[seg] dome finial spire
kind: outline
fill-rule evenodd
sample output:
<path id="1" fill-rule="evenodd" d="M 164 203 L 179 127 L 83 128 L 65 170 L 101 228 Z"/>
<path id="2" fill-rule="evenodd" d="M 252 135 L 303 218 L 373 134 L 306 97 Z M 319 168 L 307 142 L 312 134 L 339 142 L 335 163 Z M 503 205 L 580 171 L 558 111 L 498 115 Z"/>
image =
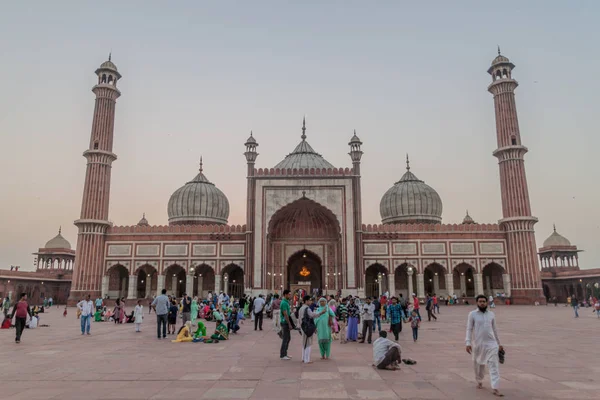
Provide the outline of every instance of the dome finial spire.
<path id="1" fill-rule="evenodd" d="M 199 168 L 199 172 L 203 173 L 201 172 L 203 172 L 203 159 L 201 155 L 200 157 Z"/>
<path id="2" fill-rule="evenodd" d="M 557 225 L 553 224 L 553 230 L 556 234 L 556 226 Z"/>
<path id="3" fill-rule="evenodd" d="M 62 226 L 59 226 L 59 230 L 58 233 L 61 234 Z"/>
<path id="4" fill-rule="evenodd" d="M 112 49 L 109 53 L 108 60 L 109 61 L 111 61 L 112 51 Z"/>
<path id="5" fill-rule="evenodd" d="M 500 47 L 501 46 L 497 45 L 497 49 L 498 55 L 501 55 L 501 52 Z"/>
<path id="6" fill-rule="evenodd" d="M 406 167 L 407 171 L 410 171 L 410 167 L 409 156 L 407 152 L 406 157 Z"/>
<path id="7" fill-rule="evenodd" d="M 304 114 L 303 120 L 302 133 L 301 137 L 303 141 L 306 139 L 306 129 L 305 116 Z"/>

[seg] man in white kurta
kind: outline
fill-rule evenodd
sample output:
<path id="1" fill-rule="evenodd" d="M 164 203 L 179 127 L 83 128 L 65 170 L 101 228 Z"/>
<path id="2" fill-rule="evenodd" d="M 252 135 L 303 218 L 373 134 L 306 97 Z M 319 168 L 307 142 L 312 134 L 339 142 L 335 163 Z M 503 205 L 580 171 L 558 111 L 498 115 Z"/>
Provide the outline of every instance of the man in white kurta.
<path id="1" fill-rule="evenodd" d="M 487 310 L 488 301 L 486 296 L 481 295 L 476 297 L 477 309 L 469 313 L 466 332 L 466 351 L 473 356 L 473 362 L 476 380 L 478 384 L 478 388 L 482 388 L 482 383 L 485 371 L 485 366 L 488 366 L 493 393 L 498 396 L 502 396 L 498 389 L 500 377 L 499 374 L 499 361 L 498 352 L 502 347 L 499 340 L 496 327 L 495 316 L 493 312 Z"/>

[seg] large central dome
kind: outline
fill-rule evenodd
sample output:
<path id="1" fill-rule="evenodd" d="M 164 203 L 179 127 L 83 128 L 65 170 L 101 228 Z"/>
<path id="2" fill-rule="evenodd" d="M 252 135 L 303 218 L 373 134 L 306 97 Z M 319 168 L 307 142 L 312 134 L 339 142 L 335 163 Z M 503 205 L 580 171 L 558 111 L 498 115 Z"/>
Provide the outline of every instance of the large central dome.
<path id="1" fill-rule="evenodd" d="M 292 152 L 285 157 L 282 161 L 278 163 L 275 167 L 280 169 L 309 168 L 323 169 L 334 168 L 334 166 L 327 161 L 310 146 L 306 140 L 306 130 L 305 119 L 303 122 L 301 141 Z"/>
<path id="2" fill-rule="evenodd" d="M 200 170 L 196 177 L 174 192 L 169 201 L 168 208 L 169 224 L 174 225 L 197 225 L 220 224 L 227 224 L 227 220 L 229 215 L 229 203 L 225 194 L 206 178 L 203 173 L 202 161 L 200 163 Z"/>
<path id="3" fill-rule="evenodd" d="M 409 162 L 407 156 L 407 171 L 398 182 L 385 193 L 380 202 L 380 212 L 383 224 L 400 223 L 427 223 L 434 224 L 441 223 L 442 219 L 442 202 L 440 197 L 436 191 L 415 176 L 410 170 Z"/>

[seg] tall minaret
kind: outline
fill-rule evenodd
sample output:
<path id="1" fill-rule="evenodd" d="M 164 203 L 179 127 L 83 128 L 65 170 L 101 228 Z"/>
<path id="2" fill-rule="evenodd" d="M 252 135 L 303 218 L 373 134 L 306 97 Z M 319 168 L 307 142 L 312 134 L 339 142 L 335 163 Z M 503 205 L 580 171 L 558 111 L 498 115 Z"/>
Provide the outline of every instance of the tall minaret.
<path id="1" fill-rule="evenodd" d="M 355 277 L 356 287 L 364 289 L 365 285 L 364 278 L 365 277 L 364 264 L 362 261 L 362 252 L 363 248 L 362 239 L 362 222 L 361 175 L 360 166 L 363 153 L 361 149 L 362 144 L 354 129 L 354 134 L 349 143 L 350 150 L 349 154 L 353 164 L 353 214 L 355 230 L 355 258 L 354 262 L 355 266 Z M 346 288 L 347 276 L 342 287 Z"/>
<path id="2" fill-rule="evenodd" d="M 493 61 L 488 71 L 493 80 L 487 90 L 494 95 L 495 112 L 498 148 L 492 153 L 499 161 L 503 217 L 499 222 L 502 228 L 506 233 L 508 262 L 507 271 L 510 275 L 511 287 L 511 296 L 516 304 L 530 304 L 536 301 L 545 302 L 543 293 L 540 275 L 534 229 L 537 218 L 532 216 L 524 163 L 524 156 L 528 150 L 522 143 L 519 128 L 515 100 L 514 91 L 518 84 L 512 77 L 512 71 L 516 66 L 501 54 L 498 47 L 498 55 Z"/>
<path id="3" fill-rule="evenodd" d="M 254 238 L 255 212 L 256 201 L 255 198 L 256 194 L 255 190 L 256 184 L 255 176 L 254 172 L 255 168 L 255 162 L 258 156 L 257 149 L 258 143 L 251 133 L 245 144 L 246 150 L 244 154 L 247 161 L 247 201 L 246 246 L 245 279 L 245 285 L 249 292 L 253 287 L 260 287 L 260 280 L 254 283 Z"/>
<path id="4" fill-rule="evenodd" d="M 108 220 L 110 189 L 111 169 L 112 162 L 118 157 L 112 152 L 113 146 L 114 120 L 116 100 L 121 94 L 117 87 L 117 82 L 121 77 L 109 54 L 109 60 L 104 62 L 95 72 L 98 77 L 98 82 L 92 89 L 96 97 L 89 148 L 82 154 L 87 160 L 87 165 L 80 218 L 73 223 L 79 228 L 73 277 L 69 299 L 71 303 L 79 300 L 89 293 L 94 298 L 101 295 L 101 287 L 104 270 L 103 262 L 106 230 L 111 224 Z"/>

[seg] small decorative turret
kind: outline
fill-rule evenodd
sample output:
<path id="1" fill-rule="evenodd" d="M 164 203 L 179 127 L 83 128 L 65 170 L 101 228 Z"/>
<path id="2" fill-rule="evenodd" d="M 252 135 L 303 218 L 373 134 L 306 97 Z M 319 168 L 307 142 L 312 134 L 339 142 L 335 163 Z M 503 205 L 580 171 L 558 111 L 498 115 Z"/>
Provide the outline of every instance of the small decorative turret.
<path id="1" fill-rule="evenodd" d="M 354 134 L 349 143 L 347 144 L 350 146 L 350 150 L 349 154 L 354 164 L 360 163 L 361 158 L 363 154 L 363 152 L 361 149 L 362 142 L 358 137 L 356 133 L 356 130 L 354 130 Z"/>
<path id="2" fill-rule="evenodd" d="M 145 213 L 143 213 L 143 217 L 140 220 L 137 225 L 140 226 L 149 226 L 148 220 L 145 217 Z"/>
<path id="3" fill-rule="evenodd" d="M 246 152 L 244 154 L 247 160 L 248 164 L 254 164 L 258 155 L 256 148 L 258 147 L 258 143 L 253 136 L 252 130 L 250 136 L 247 140 L 245 144 L 246 148 Z"/>
<path id="4" fill-rule="evenodd" d="M 473 219 L 469 214 L 468 209 L 464 218 L 462 224 L 476 224 L 476 223 Z"/>

